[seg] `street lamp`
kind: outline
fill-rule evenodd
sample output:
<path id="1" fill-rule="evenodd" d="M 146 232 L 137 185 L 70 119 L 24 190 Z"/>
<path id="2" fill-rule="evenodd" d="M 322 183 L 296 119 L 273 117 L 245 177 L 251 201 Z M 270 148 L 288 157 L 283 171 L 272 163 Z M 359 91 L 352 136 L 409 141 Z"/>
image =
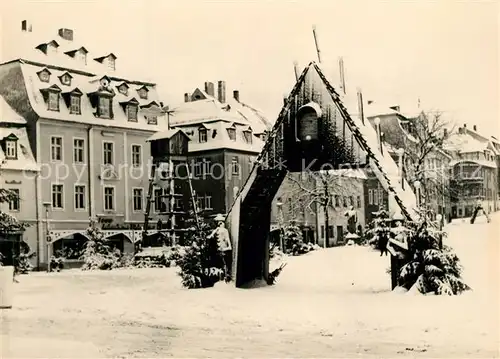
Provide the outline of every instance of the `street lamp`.
<path id="1" fill-rule="evenodd" d="M 402 188 L 404 191 L 404 187 L 403 168 L 403 158 L 405 150 L 403 148 L 399 148 L 396 152 L 398 156 L 398 159 L 399 175 Z"/>
<path id="2" fill-rule="evenodd" d="M 51 243 L 50 233 L 49 222 L 49 210 L 51 206 L 51 202 L 43 202 L 43 205 L 45 209 L 45 213 L 46 231 L 45 236 L 47 248 L 47 272 L 50 272 L 50 265 L 51 257 L 50 259 L 51 253 L 50 255 Z"/>
<path id="3" fill-rule="evenodd" d="M 417 207 L 421 206 L 420 205 L 420 189 L 421 185 L 420 181 L 416 180 L 414 183 L 414 186 L 416 190 L 416 193 Z"/>
<path id="4" fill-rule="evenodd" d="M 277 209 L 278 225 L 279 229 L 279 233 L 280 247 L 283 252 L 285 251 L 284 247 L 283 238 L 281 217 L 282 213 L 282 208 L 283 204 L 280 199 L 276 203 Z"/>

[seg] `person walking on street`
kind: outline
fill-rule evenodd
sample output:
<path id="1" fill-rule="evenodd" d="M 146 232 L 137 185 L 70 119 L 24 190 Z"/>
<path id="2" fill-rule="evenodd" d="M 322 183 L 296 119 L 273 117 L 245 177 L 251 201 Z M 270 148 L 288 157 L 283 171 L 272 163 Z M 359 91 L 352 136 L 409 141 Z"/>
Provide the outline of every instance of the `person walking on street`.
<path id="1" fill-rule="evenodd" d="M 229 233 L 224 224 L 224 216 L 218 214 L 215 219 L 217 226 L 209 236 L 211 238 L 215 237 L 217 240 L 218 247 L 227 281 L 231 276 L 232 260 L 232 247 L 231 242 L 229 237 Z"/>

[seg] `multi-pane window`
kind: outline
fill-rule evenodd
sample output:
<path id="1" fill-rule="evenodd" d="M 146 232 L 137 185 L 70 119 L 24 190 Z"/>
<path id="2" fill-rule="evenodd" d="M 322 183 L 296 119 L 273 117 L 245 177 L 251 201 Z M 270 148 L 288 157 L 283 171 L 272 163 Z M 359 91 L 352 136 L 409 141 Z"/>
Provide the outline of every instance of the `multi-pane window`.
<path id="1" fill-rule="evenodd" d="M 373 190 L 371 189 L 369 189 L 368 193 L 369 197 L 368 201 L 369 205 L 373 205 L 374 201 L 373 200 Z"/>
<path id="2" fill-rule="evenodd" d="M 381 189 L 379 189 L 379 204 L 382 205 L 383 205 L 383 190 Z"/>
<path id="3" fill-rule="evenodd" d="M 104 187 L 104 209 L 107 211 L 111 211 L 115 209 L 115 194 L 114 187 L 106 186 L 108 187 Z"/>
<path id="4" fill-rule="evenodd" d="M 378 190 L 374 189 L 373 192 L 373 201 L 374 205 L 378 205 L 379 201 L 378 196 Z"/>
<path id="5" fill-rule="evenodd" d="M 103 142 L 103 164 L 108 165 L 113 165 L 113 159 L 114 155 L 113 150 L 113 143 L 111 142 Z"/>
<path id="6" fill-rule="evenodd" d="M 17 141 L 13 140 L 6 140 L 5 142 L 6 154 L 6 158 L 9 159 L 17 159 Z"/>
<path id="7" fill-rule="evenodd" d="M 236 130 L 233 128 L 229 128 L 228 130 L 227 128 L 228 135 L 230 140 L 235 141 L 236 141 Z"/>
<path id="8" fill-rule="evenodd" d="M 56 208 L 60 209 L 64 208 L 63 191 L 63 185 L 61 184 L 55 184 L 53 185 L 52 186 L 52 208 Z"/>
<path id="9" fill-rule="evenodd" d="M 252 132 L 250 131 L 245 131 L 243 132 L 245 140 L 248 144 L 252 144 Z"/>
<path id="10" fill-rule="evenodd" d="M 203 169 L 202 162 L 199 160 L 195 160 L 194 167 L 194 174 L 196 177 L 201 176 L 202 172 L 202 167 Z"/>
<path id="11" fill-rule="evenodd" d="M 127 108 L 127 117 L 129 121 L 133 121 L 133 122 L 137 121 L 137 117 L 138 107 L 135 105 L 127 105 L 126 110 Z"/>
<path id="12" fill-rule="evenodd" d="M 157 117 L 158 116 L 146 116 L 147 122 L 148 124 L 153 125 L 157 125 L 158 122 Z"/>
<path id="13" fill-rule="evenodd" d="M 343 207 L 347 207 L 347 203 L 348 199 L 347 201 L 347 196 L 343 196 Z"/>
<path id="14" fill-rule="evenodd" d="M 75 209 L 80 210 L 85 209 L 86 205 L 85 200 L 85 186 L 83 185 L 75 185 L 74 192 L 74 203 Z"/>
<path id="15" fill-rule="evenodd" d="M 71 96 L 70 97 L 70 113 L 73 114 L 80 114 L 81 112 L 81 98 L 82 97 L 73 95 Z"/>
<path id="16" fill-rule="evenodd" d="M 59 111 L 59 94 L 56 92 L 49 92 L 48 101 L 48 109 L 54 111 Z"/>
<path id="17" fill-rule="evenodd" d="M 361 208 L 361 197 L 359 196 L 357 196 L 357 208 Z"/>
<path id="18" fill-rule="evenodd" d="M 207 130 L 205 129 L 200 129 L 199 132 L 199 141 L 200 143 L 204 143 L 207 142 Z"/>
<path id="19" fill-rule="evenodd" d="M 143 189 L 141 188 L 134 188 L 133 191 L 133 210 L 136 211 L 142 211 L 143 209 Z"/>
<path id="20" fill-rule="evenodd" d="M 73 146 L 74 162 L 77 163 L 83 163 L 84 161 L 84 139 L 74 139 L 73 142 Z"/>
<path id="21" fill-rule="evenodd" d="M 340 197 L 339 195 L 335 195 L 335 207 L 340 207 Z"/>
<path id="22" fill-rule="evenodd" d="M 163 197 L 164 193 L 163 189 L 159 188 L 158 188 L 154 190 L 154 198 L 155 208 L 155 212 L 165 212 L 166 210 L 166 204 Z"/>
<path id="23" fill-rule="evenodd" d="M 209 159 L 204 158 L 202 161 L 202 174 L 206 176 L 210 174 L 210 168 L 211 163 Z"/>
<path id="24" fill-rule="evenodd" d="M 114 70 L 115 68 L 115 59 L 111 56 L 110 55 L 107 59 L 107 65 L 109 68 Z"/>
<path id="25" fill-rule="evenodd" d="M 9 205 L 9 210 L 12 211 L 19 211 L 20 209 L 20 190 L 18 189 L 8 189 L 16 196 L 10 200 Z"/>
<path id="26" fill-rule="evenodd" d="M 138 92 L 140 98 L 143 99 L 147 99 L 148 97 L 148 92 L 145 88 L 141 88 Z"/>
<path id="27" fill-rule="evenodd" d="M 141 146 L 139 145 L 132 145 L 132 163 L 133 167 L 140 167 L 142 164 L 142 159 Z"/>
<path id="28" fill-rule="evenodd" d="M 110 113 L 111 113 L 110 109 L 111 105 L 111 99 L 107 97 L 102 96 L 100 97 L 99 98 L 99 116 L 105 118 L 110 118 Z"/>
<path id="29" fill-rule="evenodd" d="M 206 194 L 204 200 L 205 198 L 205 206 L 204 208 L 208 210 L 214 209 L 212 207 L 212 198 L 211 194 Z"/>
<path id="30" fill-rule="evenodd" d="M 51 137 L 51 160 L 54 161 L 62 161 L 62 145 L 63 147 L 62 141 L 62 137 Z"/>
<path id="31" fill-rule="evenodd" d="M 231 164 L 231 169 L 232 175 L 239 175 L 239 166 L 238 157 L 233 157 Z"/>

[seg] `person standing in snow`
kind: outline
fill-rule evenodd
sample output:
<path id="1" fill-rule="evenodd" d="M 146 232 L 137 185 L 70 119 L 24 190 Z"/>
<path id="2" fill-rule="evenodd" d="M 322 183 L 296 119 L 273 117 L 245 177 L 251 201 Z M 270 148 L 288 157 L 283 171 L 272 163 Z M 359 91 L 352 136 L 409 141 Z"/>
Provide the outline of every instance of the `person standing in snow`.
<path id="1" fill-rule="evenodd" d="M 352 205 L 349 208 L 349 209 L 345 214 L 346 217 L 348 217 L 347 222 L 347 229 L 349 233 L 356 234 L 357 214 Z"/>
<path id="2" fill-rule="evenodd" d="M 215 219 L 217 223 L 217 228 L 215 228 L 209 236 L 209 238 L 217 238 L 218 247 L 221 257 L 223 264 L 224 270 L 226 275 L 226 279 L 230 277 L 231 273 L 232 261 L 232 247 L 231 242 L 229 237 L 229 233 L 224 224 L 224 219 L 222 215 L 217 215 Z"/>

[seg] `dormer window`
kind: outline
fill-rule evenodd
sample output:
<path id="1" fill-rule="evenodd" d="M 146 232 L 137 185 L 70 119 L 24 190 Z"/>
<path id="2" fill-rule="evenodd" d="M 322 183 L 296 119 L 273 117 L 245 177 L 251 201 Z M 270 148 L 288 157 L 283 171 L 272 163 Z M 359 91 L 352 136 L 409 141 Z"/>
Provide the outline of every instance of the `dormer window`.
<path id="1" fill-rule="evenodd" d="M 251 128 L 246 129 L 248 130 L 243 131 L 243 133 L 246 143 L 251 144 L 252 144 L 252 138 L 253 140 L 252 132 Z"/>
<path id="2" fill-rule="evenodd" d="M 137 90 L 138 94 L 141 99 L 147 99 L 148 97 L 148 91 L 149 91 L 145 85 Z"/>
<path id="3" fill-rule="evenodd" d="M 87 62 L 87 55 L 85 51 L 79 50 L 76 54 L 76 56 L 77 60 L 84 64 L 88 63 Z"/>
<path id="4" fill-rule="evenodd" d="M 17 160 L 18 156 L 17 149 L 17 139 L 7 139 L 5 142 L 5 155 L 6 159 L 8 159 Z"/>
<path id="5" fill-rule="evenodd" d="M 146 120 L 147 120 L 147 124 L 152 125 L 157 125 L 158 123 L 158 121 L 157 116 L 145 116 Z"/>
<path id="6" fill-rule="evenodd" d="M 233 126 L 229 127 L 227 130 L 228 135 L 230 140 L 232 141 L 236 141 L 236 129 L 233 124 Z"/>
<path id="7" fill-rule="evenodd" d="M 37 46 L 36 49 L 38 49 L 47 55 L 49 54 L 53 54 L 57 52 L 57 48 L 59 47 L 59 44 L 54 40 L 48 43 L 44 43 Z"/>
<path id="8" fill-rule="evenodd" d="M 121 94 L 128 95 L 128 91 L 129 87 L 126 83 L 123 83 L 117 87 L 118 90 Z"/>
<path id="9" fill-rule="evenodd" d="M 134 104 L 128 104 L 126 108 L 127 115 L 128 121 L 130 121 L 137 122 L 138 106 Z"/>
<path id="10" fill-rule="evenodd" d="M 98 111 L 98 116 L 102 118 L 111 118 L 111 98 L 103 96 L 99 96 Z"/>
<path id="11" fill-rule="evenodd" d="M 81 97 L 76 95 L 71 95 L 70 98 L 71 103 L 70 104 L 70 113 L 73 114 L 81 114 Z"/>
<path id="12" fill-rule="evenodd" d="M 63 75 L 59 77 L 62 84 L 68 86 L 70 86 L 71 85 L 71 81 L 72 77 L 69 73 L 64 73 Z"/>
<path id="13" fill-rule="evenodd" d="M 115 70 L 115 60 L 112 56 L 108 57 L 107 62 L 107 67 L 111 69 Z"/>
<path id="14" fill-rule="evenodd" d="M 94 60 L 104 65 L 113 70 L 115 70 L 115 61 L 117 57 L 112 53 L 110 54 L 102 57 L 96 58 Z"/>
<path id="15" fill-rule="evenodd" d="M 138 107 L 139 103 L 135 98 L 131 98 L 133 99 L 124 102 L 120 102 L 120 104 L 125 112 L 127 117 L 128 121 L 137 122 L 138 118 Z"/>
<path id="16" fill-rule="evenodd" d="M 52 111 L 59 111 L 59 93 L 50 91 L 48 94 L 48 109 Z"/>
<path id="17" fill-rule="evenodd" d="M 207 141 L 207 129 L 203 127 L 199 129 L 199 142 L 202 143 L 206 143 Z"/>
<path id="18" fill-rule="evenodd" d="M 109 85 L 109 80 L 106 76 L 102 78 L 101 77 L 100 83 L 103 88 L 107 88 Z"/>
<path id="19" fill-rule="evenodd" d="M 68 92 L 65 92 L 61 94 L 64 101 L 69 110 L 70 114 L 77 114 L 77 115 L 81 114 L 81 97 L 83 94 L 78 88 L 74 88 L 74 89 Z"/>
<path id="20" fill-rule="evenodd" d="M 38 74 L 40 81 L 45 82 L 49 82 L 50 80 L 50 76 L 51 74 L 49 70 L 45 69 L 41 70 L 43 71 L 38 72 Z"/>

